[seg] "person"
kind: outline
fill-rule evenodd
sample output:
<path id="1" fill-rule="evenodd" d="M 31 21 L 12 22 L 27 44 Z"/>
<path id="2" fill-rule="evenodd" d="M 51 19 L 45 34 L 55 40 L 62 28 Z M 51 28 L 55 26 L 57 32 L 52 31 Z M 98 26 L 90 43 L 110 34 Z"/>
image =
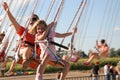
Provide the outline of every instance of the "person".
<path id="1" fill-rule="evenodd" d="M 115 67 L 115 70 L 116 80 L 120 80 L 120 60 Z"/>
<path id="2" fill-rule="evenodd" d="M 8 6 L 6 2 L 3 2 L 3 7 L 7 14 L 9 19 L 10 19 L 11 22 L 16 31 L 16 32 L 21 39 L 22 39 L 22 43 L 21 46 L 19 45 L 20 46 L 19 49 L 19 56 L 22 57 L 23 61 L 22 64 L 24 69 L 25 68 L 28 66 L 28 61 L 32 55 L 32 54 L 34 47 L 35 35 L 30 34 L 29 31 L 30 28 L 34 23 L 36 21 L 40 18 L 35 14 L 32 15 L 32 19 L 30 19 L 31 21 L 30 22 L 30 26 L 27 28 L 25 28 L 18 23 L 10 11 Z M 9 70 L 8 71 L 7 73 L 6 71 L 6 75 L 9 75 L 12 71 L 15 65 L 16 61 L 17 59 L 18 61 L 18 57 L 15 57 L 15 60 L 13 60 Z M 24 33 L 25 31 L 25 35 Z"/>
<path id="3" fill-rule="evenodd" d="M 99 66 L 99 62 L 96 62 L 95 65 L 94 64 L 92 68 L 93 80 L 100 80 L 98 78 Z"/>
<path id="4" fill-rule="evenodd" d="M 107 62 L 104 66 L 104 70 L 105 80 L 110 80 L 110 64 L 108 63 Z"/>
<path id="5" fill-rule="evenodd" d="M 62 59 L 67 61 L 76 62 L 80 59 L 80 53 L 79 55 L 74 47 L 71 54 L 67 54 L 63 55 Z"/>
<path id="6" fill-rule="evenodd" d="M 1 49 L 2 45 L 2 41 L 5 35 L 4 31 L 3 33 L 0 33 L 0 76 L 3 76 L 4 74 L 5 66 L 6 65 L 1 62 L 3 62 L 5 53 L 4 50 Z"/>
<path id="7" fill-rule="evenodd" d="M 13 58 L 10 56 L 5 56 L 5 51 L 8 46 L 9 41 L 8 37 L 8 33 L 7 32 L 7 35 L 6 36 L 4 32 L 2 33 L 0 33 L 0 64 L 1 62 L 0 68 L 3 68 L 4 66 L 4 69 L 7 63 L 8 58 Z M 8 32 L 10 31 L 12 30 L 12 28 L 8 28 Z"/>
<path id="8" fill-rule="evenodd" d="M 61 34 L 56 32 L 50 29 L 54 26 L 55 23 L 53 22 L 49 25 L 47 27 L 47 25 L 44 20 L 40 20 L 36 22 L 36 23 L 32 28 L 30 32 L 32 33 L 30 34 L 36 34 L 36 40 L 38 41 L 45 40 L 47 37 L 48 42 L 54 41 L 54 37 L 60 38 L 64 38 L 68 36 L 72 35 L 72 32 L 65 33 Z M 43 80 L 43 74 L 45 70 L 45 66 L 46 66 L 48 62 L 53 60 L 56 61 L 57 59 L 56 60 L 55 54 L 56 52 L 55 45 L 54 45 L 51 43 L 49 43 L 47 47 L 46 42 L 42 42 L 44 43 L 39 43 L 39 45 L 41 49 L 40 59 L 42 60 L 37 69 L 36 74 L 35 80 Z M 57 60 L 61 61 L 63 64 L 64 62 L 64 68 L 60 75 L 60 80 L 65 80 L 65 78 L 70 68 L 70 64 L 64 60 L 60 59 Z M 76 27 L 74 30 L 74 33 L 78 32 L 77 31 Z M 52 50 L 49 50 L 50 49 Z"/>
<path id="9" fill-rule="evenodd" d="M 4 62 L 7 63 L 5 62 L 9 59 L 7 58 L 12 58 L 12 56 L 5 55 L 5 52 L 8 46 L 9 42 L 9 38 L 10 34 L 12 31 L 12 26 L 10 24 L 11 27 L 8 28 L 6 34 L 5 32 L 1 33 L 0 34 L 0 62 Z"/>
<path id="10" fill-rule="evenodd" d="M 0 34 L 0 44 L 2 44 L 2 41 L 5 35 L 5 33 L 3 32 L 1 33 Z"/>
<path id="11" fill-rule="evenodd" d="M 6 34 L 4 32 L 0 33 L 0 70 L 2 74 L 1 76 L 4 76 L 4 74 L 9 57 L 10 58 L 14 58 L 11 56 L 9 56 L 5 54 L 6 49 L 7 49 L 9 41 L 8 36 L 9 34 L 7 33 L 11 32 L 12 28 L 11 26 L 9 29 L 8 27 L 8 30 Z"/>
<path id="12" fill-rule="evenodd" d="M 110 72 L 111 80 L 115 80 L 116 79 L 115 76 L 115 68 L 113 64 L 114 63 L 110 63 Z"/>
<path id="13" fill-rule="evenodd" d="M 104 39 L 103 38 L 100 42 L 101 44 L 99 46 L 98 41 L 96 41 L 96 45 L 95 50 L 90 51 L 89 58 L 86 62 L 82 63 L 87 66 L 91 64 L 92 60 L 95 59 L 106 58 L 108 55 L 109 48 Z"/>
<path id="14" fill-rule="evenodd" d="M 5 35 L 5 33 L 0 33 L 0 62 L 4 61 L 3 60 L 4 54 L 5 54 L 3 50 L 1 49 L 2 45 L 2 41 Z M 5 48 L 6 48 L 6 47 L 5 46 Z"/>

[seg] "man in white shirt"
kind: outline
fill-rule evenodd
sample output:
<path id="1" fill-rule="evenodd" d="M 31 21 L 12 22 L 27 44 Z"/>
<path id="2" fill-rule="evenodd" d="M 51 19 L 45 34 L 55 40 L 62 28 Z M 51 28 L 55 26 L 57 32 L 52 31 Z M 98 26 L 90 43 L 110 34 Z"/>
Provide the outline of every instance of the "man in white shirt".
<path id="1" fill-rule="evenodd" d="M 105 80 L 110 80 L 110 72 L 108 71 L 110 71 L 109 67 L 110 67 L 109 63 L 106 63 L 104 67 Z"/>

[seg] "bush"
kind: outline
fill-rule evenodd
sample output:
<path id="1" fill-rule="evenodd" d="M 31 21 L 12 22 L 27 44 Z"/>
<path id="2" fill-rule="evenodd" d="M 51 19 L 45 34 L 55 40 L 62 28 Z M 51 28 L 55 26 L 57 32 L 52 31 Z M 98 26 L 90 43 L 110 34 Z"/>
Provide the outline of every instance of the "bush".
<path id="1" fill-rule="evenodd" d="M 71 64 L 70 62 L 71 66 L 70 70 L 89 70 L 93 67 L 91 66 L 87 67 L 89 66 L 85 66 L 84 67 L 83 62 L 87 61 L 87 59 L 80 59 L 78 62 L 74 63 L 71 62 Z M 91 63 L 96 63 L 94 62 L 99 61 L 100 65 L 99 63 L 100 67 L 103 67 L 107 61 L 107 63 L 113 63 L 114 66 L 116 66 L 117 62 L 120 61 L 120 58 L 110 58 L 102 59 L 102 58 L 99 60 L 95 60 Z M 46 68 L 46 72 L 50 72 L 48 73 L 53 72 L 57 72 L 62 70 L 62 68 L 58 68 L 54 66 L 55 67 L 51 66 L 48 65 Z M 21 65 L 17 64 L 14 70 L 14 71 L 18 71 L 23 70 Z M 7 71 L 10 66 L 11 62 L 9 62 L 7 66 Z"/>

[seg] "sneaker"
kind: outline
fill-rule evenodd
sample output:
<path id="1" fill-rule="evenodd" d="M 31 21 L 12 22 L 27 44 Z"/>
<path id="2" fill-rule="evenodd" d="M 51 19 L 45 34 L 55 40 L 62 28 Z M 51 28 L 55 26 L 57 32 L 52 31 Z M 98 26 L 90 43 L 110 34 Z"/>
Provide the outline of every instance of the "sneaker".
<path id="1" fill-rule="evenodd" d="M 43 80 L 41 75 L 39 73 L 37 74 L 36 75 L 35 80 Z"/>
<path id="2" fill-rule="evenodd" d="M 56 80 L 59 80 L 61 75 L 61 72 L 57 72 L 56 76 Z"/>
<path id="3" fill-rule="evenodd" d="M 9 71 L 4 74 L 6 76 L 10 76 L 14 74 L 13 72 L 9 72 Z"/>

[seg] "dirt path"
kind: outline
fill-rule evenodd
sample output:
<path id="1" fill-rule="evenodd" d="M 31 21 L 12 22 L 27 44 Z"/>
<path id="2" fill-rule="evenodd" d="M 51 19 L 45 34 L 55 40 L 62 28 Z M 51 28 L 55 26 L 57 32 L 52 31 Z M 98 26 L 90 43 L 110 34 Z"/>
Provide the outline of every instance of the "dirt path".
<path id="1" fill-rule="evenodd" d="M 17 76 L 5 77 L 1 77 L 0 80 L 34 80 L 35 79 L 35 75 L 26 75 L 22 76 Z M 80 71 L 76 70 L 78 71 L 70 71 L 67 76 L 68 77 L 79 77 L 86 76 L 90 76 L 91 72 L 89 71 Z M 43 77 L 44 79 L 48 79 L 55 78 L 56 77 L 56 73 L 47 73 L 49 74 L 44 74 Z M 101 72 L 100 74 L 102 74 Z"/>
<path id="2" fill-rule="evenodd" d="M 17 76 L 5 77 L 1 77 L 0 80 L 34 80 L 35 76 L 36 75 L 28 75 L 24 76 Z M 82 71 L 70 71 L 67 76 L 68 77 L 77 77 L 90 75 L 91 74 L 87 71 L 88 72 Z M 45 74 L 43 75 L 44 79 L 48 79 L 55 78 L 56 77 L 56 73 L 47 73 L 49 74 Z"/>

